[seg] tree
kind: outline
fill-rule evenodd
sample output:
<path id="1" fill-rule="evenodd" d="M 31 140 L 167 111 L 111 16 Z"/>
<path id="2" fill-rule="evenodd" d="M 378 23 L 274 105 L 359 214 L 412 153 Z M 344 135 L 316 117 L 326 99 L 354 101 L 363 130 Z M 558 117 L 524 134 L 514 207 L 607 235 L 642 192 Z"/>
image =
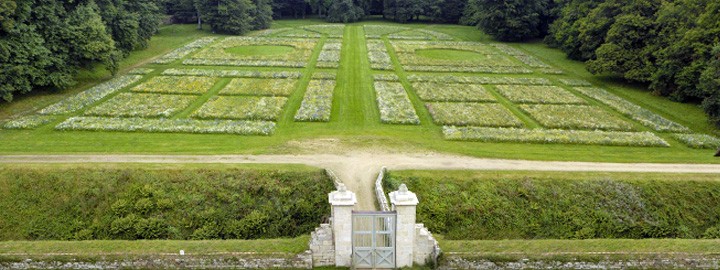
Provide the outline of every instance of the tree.
<path id="1" fill-rule="evenodd" d="M 124 12 L 129 12 L 137 15 L 138 23 L 138 34 L 137 47 L 132 49 L 139 49 L 146 48 L 151 37 L 158 31 L 161 20 L 161 11 L 159 6 L 157 0 L 134 0 L 132 1 L 124 1 L 123 6 Z"/>
<path id="2" fill-rule="evenodd" d="M 253 25 L 253 30 L 266 29 L 271 26 L 273 20 L 272 18 L 273 14 L 271 0 L 254 0 L 254 8 L 251 17 L 254 18 Z"/>
<path id="3" fill-rule="evenodd" d="M 592 0 L 568 0 L 568 2 L 558 4 L 560 10 L 558 19 L 551 23 L 549 27 L 549 35 L 545 37 L 545 42 L 552 46 L 557 47 L 567 53 L 569 58 L 577 60 L 588 60 L 583 58 L 583 53 L 581 50 L 582 42 L 580 38 L 580 29 L 584 22 L 580 20 L 584 18 L 602 1 Z"/>
<path id="4" fill-rule="evenodd" d="M 478 27 L 487 33 L 499 40 L 506 41 L 517 41 L 540 37 L 547 22 L 542 20 L 550 13 L 551 6 L 549 0 L 508 0 L 504 1 L 486 0 L 479 0 L 470 2 L 474 7 L 470 8 L 476 12 L 475 17 L 478 21 Z"/>
<path id="5" fill-rule="evenodd" d="M 256 7 L 248 0 L 196 0 L 195 5 L 200 14 L 202 20 L 209 24 L 214 32 L 242 35 L 253 29 L 253 23 L 254 19 L 250 15 L 250 11 Z"/>
<path id="6" fill-rule="evenodd" d="M 384 16 L 392 18 L 394 22 L 404 23 L 408 22 L 414 19 L 414 17 L 418 16 L 422 13 L 422 8 L 421 8 L 423 0 L 385 0 L 385 7 Z"/>
<path id="7" fill-rule="evenodd" d="M 274 14 L 273 15 L 274 18 L 277 18 L 291 16 L 294 18 L 305 18 L 305 16 L 309 6 L 306 2 L 306 0 L 273 0 L 272 5 Z M 330 1 L 335 1 L 333 0 L 327 0 Z"/>
<path id="8" fill-rule="evenodd" d="M 105 64 L 114 73 L 117 68 L 111 60 L 116 49 L 115 44 L 112 38 L 108 33 L 100 15 L 97 12 L 97 7 L 93 1 L 89 3 L 78 7 L 72 12 L 71 12 L 66 20 L 66 24 L 69 32 L 69 39 L 67 40 L 68 54 L 67 61 L 71 62 L 76 66 L 88 66 L 93 63 L 99 62 Z"/>
<path id="9" fill-rule="evenodd" d="M 664 20 L 672 20 L 671 30 L 677 34 L 671 35 L 669 40 L 663 42 L 666 46 L 658 49 L 653 55 L 657 60 L 655 61 L 657 69 L 651 79 L 650 88 L 660 95 L 668 96 L 677 101 L 700 101 L 706 96 L 696 88 L 701 74 L 712 57 L 712 50 L 720 35 L 720 4 L 715 1 L 695 0 L 685 0 L 675 5 L 667 5 L 663 7 L 673 10 L 668 14 L 682 14 L 683 21 L 676 21 L 670 19 L 665 16 L 658 18 Z"/>
<path id="10" fill-rule="evenodd" d="M 433 19 L 433 21 L 456 24 L 460 22 L 461 17 L 463 17 L 463 13 L 469 1 L 465 0 L 445 0 L 443 1 L 438 1 L 437 10 L 438 8 L 439 14 L 436 16 L 431 16 Z"/>
<path id="11" fill-rule="evenodd" d="M 364 15 L 363 9 L 352 0 L 335 0 L 332 4 L 328 10 L 328 13 L 326 19 L 329 22 L 340 22 L 345 23 L 359 21 Z"/>
<path id="12" fill-rule="evenodd" d="M 20 23 L 3 24 L 3 29 L 0 41 L 0 71 L 0 94 L 5 101 L 12 101 L 14 95 L 19 94 L 28 93 L 36 86 L 44 86 L 50 84 L 46 76 L 47 72 L 46 69 L 52 64 L 49 60 L 51 53 L 44 45 L 44 41 L 41 35 L 37 33 L 35 27 Z"/>
<path id="13" fill-rule="evenodd" d="M 4 100 L 11 100 L 15 94 L 28 92 L 38 88 L 62 89 L 71 86 L 75 83 L 74 79 L 80 69 L 101 63 L 114 74 L 119 59 L 133 49 L 142 48 L 156 31 L 159 24 L 159 12 L 157 0 L 126 1 L 122 0 L 87 0 L 65 1 L 53 0 L 13 1 L 5 0 L 0 3 L 0 71 L 0 94 Z"/>
<path id="14" fill-rule="evenodd" d="M 588 70 L 595 74 L 604 72 L 608 72 L 626 79 L 643 82 L 649 81 L 654 69 L 652 53 L 656 50 L 653 45 L 657 38 L 656 13 L 660 7 L 659 2 L 651 1 L 636 1 L 622 6 L 620 14 L 614 18 L 614 21 L 607 32 L 603 44 L 598 47 L 595 52 L 596 59 L 588 61 Z"/>
<path id="15" fill-rule="evenodd" d="M 703 108 L 708 115 L 710 119 L 716 126 L 720 127 L 720 44 L 716 44 L 712 52 L 712 57 L 708 64 L 707 69 L 701 74 L 699 88 L 707 98 L 704 99 L 702 103 Z"/>
<path id="16" fill-rule="evenodd" d="M 327 16 L 329 10 L 331 6 L 335 1 L 333 0 L 305 0 L 305 2 L 309 5 L 313 12 L 315 12 L 318 16 L 323 17 Z"/>
<path id="17" fill-rule="evenodd" d="M 559 17 L 551 26 L 550 34 L 545 40 L 550 44 L 559 47 L 573 59 L 587 60 L 588 70 L 594 73 L 608 73 L 632 81 L 649 83 L 649 87 L 656 94 L 668 97 L 676 101 L 700 103 L 713 122 L 720 123 L 720 95 L 718 91 L 718 44 L 720 40 L 720 2 L 713 0 L 685 0 L 667 1 L 645 0 L 622 1 L 618 0 L 568 0 L 563 3 Z"/>
<path id="18" fill-rule="evenodd" d="M 173 1 L 167 1 L 165 4 L 165 10 L 166 14 L 171 15 L 173 23 L 193 23 L 197 22 L 197 11 L 194 4 L 194 0 L 177 0 Z"/>

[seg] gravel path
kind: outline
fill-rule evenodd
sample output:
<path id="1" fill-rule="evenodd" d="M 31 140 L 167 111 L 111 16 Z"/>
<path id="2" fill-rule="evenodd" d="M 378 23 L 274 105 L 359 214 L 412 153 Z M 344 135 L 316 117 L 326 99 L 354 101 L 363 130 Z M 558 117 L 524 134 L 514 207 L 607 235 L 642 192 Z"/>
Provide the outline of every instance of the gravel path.
<path id="1" fill-rule="evenodd" d="M 0 163 L 163 163 L 204 163 L 237 164 L 301 164 L 330 169 L 347 185 L 349 190 L 356 192 L 359 202 L 357 210 L 371 210 L 375 208 L 373 191 L 374 181 L 383 165 L 391 170 L 414 169 L 439 170 L 511 170 L 534 171 L 566 171 L 585 172 L 589 171 L 608 172 L 712 173 L 720 174 L 720 165 L 710 164 L 609 163 L 579 162 L 536 161 L 491 159 L 439 154 L 393 154 L 371 153 L 355 153 L 346 155 L 326 154 L 304 155 L 12 155 L 0 156 Z"/>

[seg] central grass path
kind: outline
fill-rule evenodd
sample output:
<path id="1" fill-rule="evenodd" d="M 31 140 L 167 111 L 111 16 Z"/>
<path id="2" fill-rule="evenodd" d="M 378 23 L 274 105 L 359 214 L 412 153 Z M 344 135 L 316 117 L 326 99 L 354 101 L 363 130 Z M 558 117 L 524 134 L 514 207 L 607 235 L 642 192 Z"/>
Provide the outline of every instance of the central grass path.
<path id="1" fill-rule="evenodd" d="M 375 96 L 372 90 L 372 79 L 369 72 L 370 68 L 369 60 L 366 58 L 367 52 L 363 29 L 362 26 L 352 25 L 348 25 L 345 29 L 343 40 L 342 54 L 340 67 L 337 78 L 338 86 L 334 95 L 333 110 L 333 121 L 344 127 L 360 129 L 379 124 L 379 113 L 375 105 Z"/>

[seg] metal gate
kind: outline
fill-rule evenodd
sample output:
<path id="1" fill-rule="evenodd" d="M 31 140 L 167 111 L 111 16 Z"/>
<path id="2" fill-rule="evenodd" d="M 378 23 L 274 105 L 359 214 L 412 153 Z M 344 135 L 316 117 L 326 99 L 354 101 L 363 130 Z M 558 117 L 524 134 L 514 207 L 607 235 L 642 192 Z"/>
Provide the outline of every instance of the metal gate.
<path id="1" fill-rule="evenodd" d="M 353 266 L 357 268 L 395 268 L 395 240 L 396 212 L 354 212 L 352 216 L 352 224 L 353 232 L 352 236 L 353 250 Z"/>

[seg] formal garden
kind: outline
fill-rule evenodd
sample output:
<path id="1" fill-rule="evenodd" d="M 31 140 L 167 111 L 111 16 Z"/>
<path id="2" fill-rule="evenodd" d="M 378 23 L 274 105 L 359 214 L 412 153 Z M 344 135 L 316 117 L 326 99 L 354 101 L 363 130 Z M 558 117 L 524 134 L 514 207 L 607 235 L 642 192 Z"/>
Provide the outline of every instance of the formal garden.
<path id="1" fill-rule="evenodd" d="M 628 163 L 642 169 L 646 162 L 716 166 L 720 161 L 712 156 L 720 146 L 719 132 L 699 105 L 678 103 L 649 92 L 646 87 L 585 71 L 586 64 L 570 60 L 560 51 L 535 40 L 521 43 L 504 43 L 472 27 L 446 24 L 397 23 L 375 20 L 332 24 L 318 19 L 276 20 L 269 28 L 230 35 L 195 29 L 194 25 L 163 25 L 146 50 L 131 53 L 120 64 L 115 77 L 99 68 L 79 74 L 80 84 L 63 91 L 48 90 L 17 97 L 16 102 L 0 105 L 0 154 L 28 157 L 86 155 L 99 164 L 0 164 L 0 207 L 7 210 L 0 213 L 0 263 L 22 263 L 26 257 L 90 261 L 121 260 L 151 252 L 150 258 L 172 258 L 180 250 L 233 262 L 252 257 L 292 259 L 306 251 L 311 233 L 331 215 L 327 194 L 336 189 L 332 173 L 299 165 L 224 165 L 257 156 L 323 157 L 323 164 L 364 170 L 370 159 L 383 155 L 451 155 L 458 158 L 441 165 L 462 165 L 461 157 L 506 160 Z M 529 259 L 568 262 L 671 258 L 678 259 L 716 254 L 720 232 L 717 175 L 697 173 L 645 173 L 505 171 L 397 171 L 389 171 L 382 182 L 389 193 L 405 184 L 419 197 L 418 221 L 435 234 L 448 258 L 478 259 L 499 264 Z M 112 156 L 142 160 L 158 155 L 159 163 L 178 158 L 177 163 L 117 164 Z M 396 157 L 397 167 L 408 168 L 406 161 Z M 350 174 L 347 179 L 360 181 L 361 176 Z"/>
<path id="2" fill-rule="evenodd" d="M 100 131 L 224 134 L 273 136 L 294 123 L 311 122 L 329 123 L 309 126 L 316 133 L 334 134 L 332 122 L 348 122 L 340 112 L 345 110 L 368 109 L 370 104 L 346 103 L 347 99 L 341 96 L 348 84 L 357 80 L 357 70 L 371 74 L 373 83 L 362 88 L 375 90 L 361 95 L 373 98 L 372 112 L 363 112 L 376 118 L 362 121 L 378 121 L 380 130 L 394 130 L 396 125 L 436 126 L 429 135 L 445 141 L 585 145 L 635 146 L 688 149 L 720 147 L 720 139 L 677 122 L 636 104 L 607 89 L 550 64 L 516 46 L 494 42 L 463 41 L 449 34 L 420 27 L 374 24 L 348 26 L 340 24 L 316 24 L 268 29 L 243 37 L 201 37 L 121 76 L 89 88 L 36 111 L 18 115 L 2 124 L 5 133 L 11 130 Z M 360 79 L 367 81 L 368 75 L 362 75 Z"/>

